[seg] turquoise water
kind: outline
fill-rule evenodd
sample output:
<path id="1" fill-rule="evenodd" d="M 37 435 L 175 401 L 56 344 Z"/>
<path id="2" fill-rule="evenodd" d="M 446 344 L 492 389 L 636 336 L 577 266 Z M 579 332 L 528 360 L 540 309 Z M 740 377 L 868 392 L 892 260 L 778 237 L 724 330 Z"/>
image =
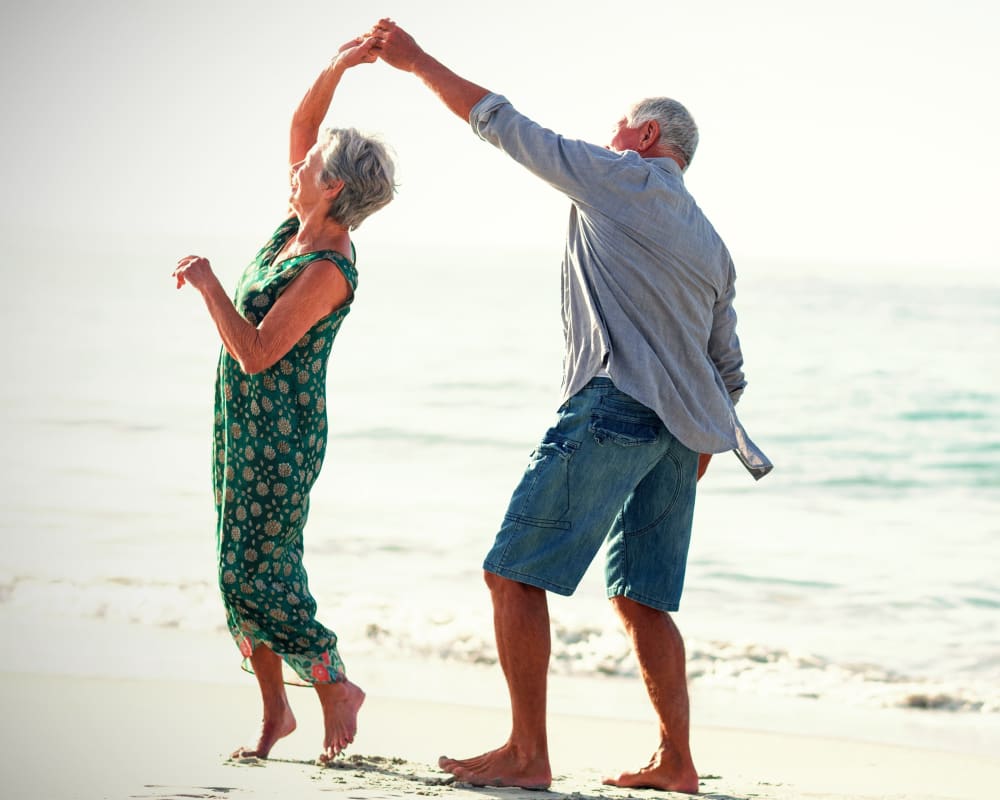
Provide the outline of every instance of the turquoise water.
<path id="1" fill-rule="evenodd" d="M 850 274 L 804 268 L 794 275 L 743 267 L 737 299 L 749 386 L 739 409 L 747 429 L 777 465 L 773 474 L 755 484 L 730 455 L 717 456 L 702 484 L 685 596 L 677 619 L 688 639 L 692 684 L 868 705 L 944 708 L 970 713 L 1000 713 L 1000 387 L 995 366 L 1000 334 L 1000 285 L 980 280 L 915 279 L 900 273 Z M 338 630 L 348 665 L 353 652 L 479 663 L 496 658 L 480 563 L 528 454 L 558 405 L 561 350 L 557 252 L 423 253 L 360 244 L 358 300 L 336 344 L 330 369 L 330 447 L 311 511 L 306 563 L 327 624 Z M 174 291 L 169 274 L 178 249 L 160 243 L 144 255 L 87 256 L 71 276 L 42 266 L 24 274 L 20 291 L 0 298 L 9 373 L 0 390 L 9 446 L 0 523 L 8 545 L 0 565 L 0 605 L 12 612 L 153 626 L 222 631 L 223 616 L 215 585 L 209 460 L 216 335 L 196 295 Z M 633 675 L 636 667 L 604 599 L 597 563 L 573 599 L 552 599 L 555 671 L 585 675 Z M 214 263 L 230 286 L 251 247 L 223 247 Z"/>

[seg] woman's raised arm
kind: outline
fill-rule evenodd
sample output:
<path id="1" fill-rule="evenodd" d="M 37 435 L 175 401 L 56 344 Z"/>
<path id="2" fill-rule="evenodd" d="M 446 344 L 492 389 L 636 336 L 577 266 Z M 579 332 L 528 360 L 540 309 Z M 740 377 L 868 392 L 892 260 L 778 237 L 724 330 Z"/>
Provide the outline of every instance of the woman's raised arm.
<path id="1" fill-rule="evenodd" d="M 333 96 L 342 76 L 347 69 L 362 63 L 373 63 L 377 57 L 372 51 L 375 42 L 372 38 L 357 37 L 341 46 L 337 54 L 320 74 L 300 102 L 292 118 L 290 137 L 289 164 L 293 169 L 303 160 L 310 149 L 317 141 L 319 130 L 328 112 Z"/>

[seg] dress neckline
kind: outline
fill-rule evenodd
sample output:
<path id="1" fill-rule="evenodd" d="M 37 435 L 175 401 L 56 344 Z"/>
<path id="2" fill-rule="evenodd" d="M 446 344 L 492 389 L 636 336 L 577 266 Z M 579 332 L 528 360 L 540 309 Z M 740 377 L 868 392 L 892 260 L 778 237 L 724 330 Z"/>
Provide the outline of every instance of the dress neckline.
<path id="1" fill-rule="evenodd" d="M 319 250 L 278 258 L 284 247 L 299 228 L 299 222 L 296 216 L 292 216 L 278 230 L 273 238 L 276 248 L 273 255 L 269 261 L 268 267 L 278 267 L 287 262 L 310 257 L 318 257 L 327 258 L 331 255 L 338 259 L 345 261 L 353 268 L 356 262 L 356 249 L 353 241 L 350 242 L 351 250 L 350 257 L 337 250 L 329 249 Z M 286 237 L 278 245 L 278 240 L 282 236 Z"/>

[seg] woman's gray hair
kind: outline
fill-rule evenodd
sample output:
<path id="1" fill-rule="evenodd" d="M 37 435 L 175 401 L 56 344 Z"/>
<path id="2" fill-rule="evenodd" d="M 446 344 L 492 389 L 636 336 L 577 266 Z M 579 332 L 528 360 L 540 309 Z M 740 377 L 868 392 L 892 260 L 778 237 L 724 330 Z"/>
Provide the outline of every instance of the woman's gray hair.
<path id="1" fill-rule="evenodd" d="M 675 150 L 687 162 L 681 166 L 684 170 L 690 165 L 699 141 L 698 129 L 691 114 L 681 103 L 666 97 L 654 97 L 642 100 L 634 104 L 626 116 L 627 125 L 632 128 L 649 121 L 655 120 L 660 128 L 659 145 Z"/>
<path id="2" fill-rule="evenodd" d="M 323 168 L 320 178 L 321 185 L 328 185 L 338 180 L 344 181 L 344 187 L 332 203 L 327 216 L 350 230 L 355 229 L 370 215 L 388 204 L 393 198 L 395 191 L 394 175 L 395 165 L 386 145 L 375 137 L 363 134 L 354 128 L 332 128 L 326 130 L 320 142 Z"/>

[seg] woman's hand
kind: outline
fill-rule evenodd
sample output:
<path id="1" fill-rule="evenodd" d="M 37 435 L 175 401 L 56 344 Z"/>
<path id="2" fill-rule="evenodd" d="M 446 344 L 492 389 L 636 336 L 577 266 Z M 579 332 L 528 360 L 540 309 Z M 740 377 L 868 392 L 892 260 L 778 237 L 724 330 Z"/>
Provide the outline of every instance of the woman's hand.
<path id="1" fill-rule="evenodd" d="M 209 261 L 202 257 L 193 255 L 181 258 L 172 274 L 177 282 L 177 290 L 186 284 L 191 285 L 195 290 L 202 291 L 215 277 Z"/>
<path id="2" fill-rule="evenodd" d="M 359 64 L 373 62 L 378 58 L 374 50 L 376 42 L 368 33 L 345 42 L 320 74 L 302 99 L 293 116 L 290 133 L 289 164 L 293 170 L 305 157 L 311 147 L 316 143 L 320 127 L 327 114 L 336 88 L 345 71 Z"/>
<path id="3" fill-rule="evenodd" d="M 354 67 L 362 63 L 373 63 L 378 57 L 373 51 L 376 41 L 368 34 L 355 38 L 343 44 L 339 49 L 335 60 L 346 68 Z"/>

